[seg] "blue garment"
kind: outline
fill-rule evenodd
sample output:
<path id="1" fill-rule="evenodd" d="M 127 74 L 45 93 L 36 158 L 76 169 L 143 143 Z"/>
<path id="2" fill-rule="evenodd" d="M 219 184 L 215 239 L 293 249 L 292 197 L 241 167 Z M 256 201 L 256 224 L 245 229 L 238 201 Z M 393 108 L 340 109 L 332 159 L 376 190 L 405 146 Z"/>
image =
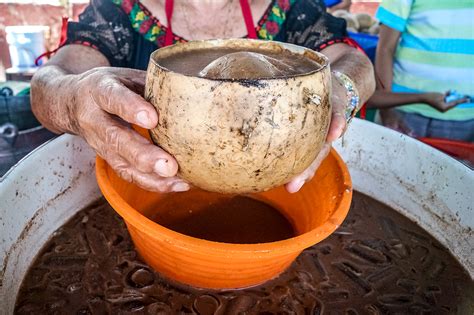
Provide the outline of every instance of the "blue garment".
<path id="1" fill-rule="evenodd" d="M 417 93 L 430 92 L 444 93 L 449 90 L 455 90 L 460 94 L 474 96 L 474 0 L 383 0 L 376 16 L 385 25 L 401 32 L 400 42 L 394 55 L 392 91 L 397 92 L 413 92 Z M 419 114 L 429 118 L 444 120 L 462 121 L 474 119 L 474 103 L 463 104 L 443 113 L 426 104 L 414 104 L 401 107 L 400 111 Z"/>

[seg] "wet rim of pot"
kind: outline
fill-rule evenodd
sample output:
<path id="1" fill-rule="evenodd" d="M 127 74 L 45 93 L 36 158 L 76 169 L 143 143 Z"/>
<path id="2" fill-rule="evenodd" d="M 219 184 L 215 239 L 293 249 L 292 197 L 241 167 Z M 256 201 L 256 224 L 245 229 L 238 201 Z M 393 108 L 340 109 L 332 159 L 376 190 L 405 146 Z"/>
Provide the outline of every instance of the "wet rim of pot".
<path id="1" fill-rule="evenodd" d="M 234 39 L 224 39 L 202 40 L 189 41 L 184 43 L 177 43 L 173 45 L 161 48 L 156 50 L 151 54 L 149 62 L 153 64 L 160 69 L 167 72 L 186 77 L 207 81 L 230 82 L 240 83 L 253 82 L 257 82 L 261 80 L 269 81 L 272 80 L 283 80 L 293 78 L 304 77 L 309 76 L 322 71 L 329 67 L 329 59 L 323 54 L 305 47 L 292 44 L 267 40 L 249 39 L 236 38 Z M 260 45 L 265 46 L 269 46 L 273 45 L 281 47 L 281 48 L 294 54 L 304 55 L 306 53 L 315 56 L 320 60 L 317 61 L 311 58 L 314 61 L 321 65 L 319 68 L 305 73 L 276 77 L 265 77 L 253 79 L 229 79 L 207 78 L 194 75 L 188 75 L 173 71 L 159 64 L 156 60 L 156 55 L 165 53 L 170 50 L 174 50 L 185 45 L 195 47 L 197 48 L 189 50 L 196 50 L 214 48 L 247 48 L 244 46 L 226 46 L 230 43 L 242 43 L 246 45 L 254 45 L 257 49 Z"/>
<path id="2" fill-rule="evenodd" d="M 323 224 L 303 234 L 284 240 L 272 242 L 253 244 L 237 244 L 211 241 L 190 236 L 169 229 L 151 220 L 129 205 L 117 192 L 110 184 L 108 180 L 108 171 L 112 171 L 105 160 L 97 156 L 96 159 L 96 175 L 99 186 L 102 191 L 104 196 L 113 208 L 127 223 L 153 239 L 165 239 L 176 247 L 182 248 L 195 251 L 201 251 L 201 249 L 212 250 L 220 255 L 226 256 L 245 253 L 250 254 L 261 254 L 267 257 L 272 256 L 280 256 L 295 253 L 311 246 L 330 236 L 342 223 L 348 214 L 352 198 L 352 182 L 347 167 L 337 152 L 331 148 L 330 157 L 335 159 L 335 163 L 343 181 L 342 186 L 345 187 L 340 200 L 336 205 L 335 210 Z M 159 235 L 157 238 L 153 235 Z"/>

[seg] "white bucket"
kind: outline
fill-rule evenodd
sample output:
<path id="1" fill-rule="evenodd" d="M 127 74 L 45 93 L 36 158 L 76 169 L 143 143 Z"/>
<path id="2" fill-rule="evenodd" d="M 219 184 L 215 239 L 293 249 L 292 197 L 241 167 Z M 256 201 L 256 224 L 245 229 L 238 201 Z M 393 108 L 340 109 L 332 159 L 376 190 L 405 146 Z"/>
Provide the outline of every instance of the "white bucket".
<path id="1" fill-rule="evenodd" d="M 416 222 L 450 250 L 454 256 L 474 279 L 474 227 L 473 204 L 474 172 L 454 159 L 418 141 L 377 125 L 355 119 L 344 138 L 334 145 L 348 165 L 355 190 L 368 195 L 386 204 Z M 0 315 L 13 313 L 16 299 L 22 280 L 37 254 L 55 231 L 75 214 L 100 196 L 95 177 L 95 153 L 80 137 L 63 135 L 38 148 L 18 164 L 0 180 Z M 474 314 L 470 311 L 462 314 Z"/>
<path id="2" fill-rule="evenodd" d="M 6 38 L 9 48 L 11 63 L 13 68 L 24 68 L 35 67 L 35 59 L 43 53 L 45 52 L 45 35 L 49 29 L 47 26 L 32 25 L 30 26 L 8 26 L 5 28 L 6 34 Z"/>

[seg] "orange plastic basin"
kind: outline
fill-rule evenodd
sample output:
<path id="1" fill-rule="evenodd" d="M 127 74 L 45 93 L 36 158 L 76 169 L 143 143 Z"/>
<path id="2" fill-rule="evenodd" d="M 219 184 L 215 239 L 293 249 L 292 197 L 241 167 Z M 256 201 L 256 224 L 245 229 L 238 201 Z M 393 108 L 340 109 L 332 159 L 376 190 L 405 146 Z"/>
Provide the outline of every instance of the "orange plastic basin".
<path id="1" fill-rule="evenodd" d="M 309 182 L 297 194 L 290 194 L 282 187 L 254 195 L 255 198 L 267 201 L 281 211 L 293 224 L 298 236 L 280 241 L 256 244 L 234 244 L 209 241 L 192 237 L 172 231 L 147 218 L 145 214 L 158 205 L 164 194 L 146 191 L 121 179 L 102 158 L 97 157 L 96 174 L 100 189 L 110 204 L 125 221 L 129 232 L 138 252 L 149 265 L 164 276 L 189 285 L 213 289 L 241 288 L 257 285 L 277 276 L 287 268 L 303 250 L 323 240 L 338 228 L 348 213 L 352 196 L 351 180 L 346 166 L 334 149 L 322 164 L 314 178 Z M 179 193 L 185 198 L 187 193 Z"/>

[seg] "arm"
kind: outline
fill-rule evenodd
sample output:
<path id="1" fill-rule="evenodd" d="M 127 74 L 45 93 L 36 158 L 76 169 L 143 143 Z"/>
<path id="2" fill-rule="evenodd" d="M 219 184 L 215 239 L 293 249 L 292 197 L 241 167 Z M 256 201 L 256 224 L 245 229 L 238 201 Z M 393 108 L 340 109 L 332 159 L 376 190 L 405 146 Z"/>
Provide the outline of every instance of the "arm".
<path id="1" fill-rule="evenodd" d="M 325 54 L 329 59 L 331 67 L 331 70 L 341 72 L 350 77 L 356 86 L 359 93 L 361 103 L 365 103 L 373 93 L 375 89 L 375 83 L 374 72 L 372 64 L 368 57 L 357 49 L 345 44 L 339 43 L 341 44 L 334 44 L 322 50 L 321 53 Z"/>
<path id="2" fill-rule="evenodd" d="M 384 25 L 381 25 L 379 37 L 379 41 L 377 46 L 375 64 L 375 70 L 378 80 L 377 85 L 378 83 L 377 89 L 381 89 L 391 91 L 392 86 L 393 72 L 393 57 L 395 53 L 396 49 L 398 45 L 401 33 L 394 29 Z"/>
<path id="3" fill-rule="evenodd" d="M 447 94 L 437 93 L 396 93 L 384 90 L 376 90 L 373 96 L 369 100 L 367 104 L 369 108 L 387 109 L 400 106 L 412 104 L 423 103 L 431 106 L 441 112 L 445 112 L 459 104 L 464 103 L 468 101 L 468 97 L 461 98 L 450 102 L 446 102 L 445 98 Z"/>
<path id="4" fill-rule="evenodd" d="M 348 76 L 354 83 L 359 93 L 360 100 L 360 104 L 364 104 L 371 96 L 375 89 L 375 82 L 373 66 L 369 59 L 363 53 L 356 49 L 345 44 L 334 44 L 320 51 L 328 57 L 330 62 L 332 71 L 338 71 Z M 333 91 L 332 102 L 334 108 L 330 131 L 328 135 L 328 141 L 333 141 L 340 137 L 346 126 L 345 111 L 347 103 L 346 94 L 346 89 L 341 85 L 339 81 L 333 78 Z"/>
<path id="5" fill-rule="evenodd" d="M 367 101 L 375 90 L 375 82 L 372 64 L 368 58 L 362 53 L 356 49 L 345 44 L 334 44 L 320 51 L 329 58 L 332 70 L 338 71 L 346 75 L 351 78 L 359 92 L 360 100 L 361 104 Z M 311 180 L 320 164 L 330 152 L 331 143 L 340 137 L 343 133 L 347 124 L 345 115 L 345 111 L 347 104 L 347 92 L 345 87 L 337 80 L 333 78 L 333 86 L 331 99 L 332 107 L 332 114 L 331 121 L 326 143 L 313 163 L 301 174 L 294 178 L 285 186 L 289 192 L 297 192 L 305 182 Z"/>
<path id="6" fill-rule="evenodd" d="M 67 132 L 82 136 L 100 156 L 104 158 L 121 177 L 137 184 L 148 190 L 169 191 L 180 191 L 189 189 L 187 184 L 175 177 L 178 167 L 176 161 L 167 153 L 149 142 L 131 129 L 129 124 L 135 124 L 144 128 L 153 128 L 157 123 L 157 114 L 155 108 L 141 97 L 145 80 L 145 72 L 131 69 L 108 67 L 109 63 L 103 54 L 91 48 L 78 45 L 69 45 L 60 49 L 52 59 L 34 75 L 31 85 L 32 109 L 39 120 L 49 129 L 55 132 Z"/>
<path id="7" fill-rule="evenodd" d="M 73 95 L 67 91 L 57 88 L 63 86 L 71 86 L 74 84 L 75 74 L 79 74 L 97 67 L 104 67 L 109 66 L 109 62 L 102 54 L 95 50 L 84 46 L 76 45 L 62 47 L 58 52 L 46 65 L 39 69 L 32 79 L 31 84 L 31 93 L 32 109 L 36 117 L 45 127 L 54 132 L 59 133 L 69 132 L 67 133 L 79 134 L 67 113 Z M 76 60 L 76 62 L 68 62 L 68 60 Z"/>
<path id="8" fill-rule="evenodd" d="M 368 100 L 367 107 L 369 108 L 386 109 L 409 104 L 421 103 L 425 103 L 424 94 L 410 93 L 395 93 L 388 91 L 380 89 L 375 91 L 372 97 Z"/>
<path id="9" fill-rule="evenodd" d="M 380 115 L 383 125 L 407 134 L 411 134 L 412 132 L 410 128 L 404 123 L 399 113 L 390 108 L 398 106 L 396 105 L 391 105 L 406 101 L 412 101 L 414 100 L 412 96 L 397 96 L 396 93 L 391 92 L 392 88 L 393 74 L 393 58 L 400 39 L 401 33 L 400 31 L 382 24 L 380 30 L 379 37 L 379 41 L 377 46 L 375 64 L 375 70 L 377 81 L 377 90 L 374 94 L 374 97 L 367 104 L 372 108 L 380 108 Z M 389 96 L 386 98 L 383 96 Z"/>
<path id="10" fill-rule="evenodd" d="M 361 103 L 366 101 L 372 94 L 375 86 L 372 63 L 365 55 L 354 48 L 341 42 L 347 37 L 345 20 L 337 18 L 326 12 L 325 7 L 317 0 L 296 1 L 287 15 L 285 41 L 319 51 L 328 57 L 331 65 L 331 69 L 342 73 L 351 78 L 359 93 Z M 332 142 L 341 136 L 346 127 L 345 111 L 348 104 L 346 88 L 333 76 L 331 101 L 332 105 L 332 117 L 325 145 L 313 163 L 302 173 L 286 184 L 286 189 L 290 192 L 297 192 L 305 182 L 310 180 L 321 163 L 330 151 Z"/>
<path id="11" fill-rule="evenodd" d="M 445 94 L 437 93 L 397 93 L 391 92 L 393 75 L 393 57 L 399 42 L 401 33 L 397 30 L 382 24 L 379 37 L 379 43 L 377 47 L 375 67 L 378 80 L 377 85 L 377 89 L 374 94 L 367 103 L 369 108 L 387 109 L 399 106 L 420 103 L 428 104 L 443 113 L 457 105 L 466 101 L 466 99 L 457 100 L 449 103 L 445 102 Z M 388 113 L 381 113 L 383 115 Z"/>

